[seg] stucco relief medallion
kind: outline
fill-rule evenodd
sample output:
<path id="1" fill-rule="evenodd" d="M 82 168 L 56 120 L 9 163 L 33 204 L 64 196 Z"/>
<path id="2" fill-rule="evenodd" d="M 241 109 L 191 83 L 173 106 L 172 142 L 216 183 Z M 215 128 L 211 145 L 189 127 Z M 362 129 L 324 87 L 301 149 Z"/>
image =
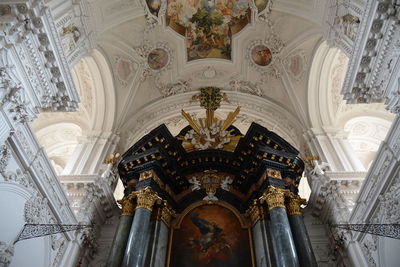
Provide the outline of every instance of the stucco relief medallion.
<path id="1" fill-rule="evenodd" d="M 138 64 L 128 59 L 126 59 L 121 56 L 116 56 L 115 59 L 115 71 L 118 81 L 124 86 L 126 86 L 130 80 L 134 77 L 136 72 L 138 68 Z"/>
<path id="2" fill-rule="evenodd" d="M 148 64 L 151 69 L 155 70 L 159 70 L 163 68 L 167 65 L 169 61 L 169 57 L 168 53 L 165 49 L 159 48 L 158 48 L 151 50 L 147 57 Z"/>
<path id="3" fill-rule="evenodd" d="M 256 45 L 251 51 L 251 58 L 255 64 L 256 64 L 263 67 L 267 66 L 271 63 L 272 59 L 272 53 L 270 49 L 266 46 L 262 45 Z"/>

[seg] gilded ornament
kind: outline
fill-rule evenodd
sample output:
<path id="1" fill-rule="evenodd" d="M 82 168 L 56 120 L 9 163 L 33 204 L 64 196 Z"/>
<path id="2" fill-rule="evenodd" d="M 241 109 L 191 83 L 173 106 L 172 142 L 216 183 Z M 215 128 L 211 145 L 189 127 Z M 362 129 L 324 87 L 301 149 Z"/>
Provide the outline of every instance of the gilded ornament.
<path id="1" fill-rule="evenodd" d="M 190 152 L 195 150 L 218 149 L 233 151 L 242 136 L 237 136 L 232 134 L 232 131 L 226 131 L 234 122 L 236 117 L 240 111 L 240 107 L 237 107 L 235 111 L 229 113 L 225 120 L 220 120 L 214 117 L 214 111 L 220 107 L 220 103 L 223 99 L 227 101 L 226 94 L 220 92 L 219 88 L 212 87 L 200 88 L 200 94 L 192 97 L 193 100 L 200 100 L 200 106 L 206 109 L 206 117 L 198 120 L 193 119 L 191 115 L 182 110 L 182 115 L 188 122 L 192 129 L 185 134 L 185 136 L 179 136 L 178 139 L 183 141 L 182 144 L 187 152 Z"/>
<path id="2" fill-rule="evenodd" d="M 205 170 L 203 174 L 197 177 L 193 176 L 188 180 L 192 185 L 192 191 L 203 189 L 206 191 L 207 196 L 203 198 L 203 200 L 214 201 L 218 201 L 218 199 L 215 195 L 218 188 L 220 188 L 226 191 L 230 190 L 229 186 L 234 180 L 229 176 L 225 176 L 217 171 L 215 170 Z"/>
<path id="3" fill-rule="evenodd" d="M 119 161 L 121 156 L 120 153 L 116 153 L 114 154 L 110 154 L 104 161 L 105 164 L 112 164 L 113 167 L 115 167 L 118 162 Z"/>
<path id="4" fill-rule="evenodd" d="M 312 156 L 314 155 L 309 155 L 311 156 L 306 156 L 306 157 L 302 159 L 310 168 L 314 168 L 315 167 L 314 162 L 315 161 L 321 160 L 320 159 L 318 155 Z"/>
<path id="5" fill-rule="evenodd" d="M 146 209 L 150 211 L 152 211 L 153 206 L 156 201 L 161 199 L 150 187 L 146 187 L 145 189 L 135 192 L 137 197 L 137 202 L 136 209 L 143 208 L 141 209 Z"/>
<path id="6" fill-rule="evenodd" d="M 267 169 L 267 176 L 278 179 L 282 179 L 281 172 L 279 170 Z"/>
<path id="7" fill-rule="evenodd" d="M 135 197 L 136 199 L 136 192 L 132 192 L 130 195 L 126 196 L 122 199 L 117 201 L 122 206 L 121 215 L 119 216 L 133 216 L 136 204 Z"/>
<path id="8" fill-rule="evenodd" d="M 249 218 L 252 223 L 252 225 L 254 225 L 260 220 L 264 220 L 267 216 L 268 214 L 263 205 L 262 206 L 259 200 L 254 200 L 253 203 L 246 212 L 246 216 L 249 217 Z"/>
<path id="9" fill-rule="evenodd" d="M 165 224 L 165 225 L 169 227 L 172 219 L 176 214 L 175 213 L 169 206 L 167 202 L 167 201 L 164 200 L 162 205 L 160 214 L 158 219 L 163 221 Z"/>
<path id="10" fill-rule="evenodd" d="M 301 205 L 303 205 L 307 204 L 307 202 L 306 200 L 301 198 L 300 196 L 291 192 L 287 194 L 286 208 L 287 206 L 288 215 L 302 215 L 301 209 Z"/>
<path id="11" fill-rule="evenodd" d="M 286 189 L 278 188 L 272 187 L 274 186 L 269 186 L 267 192 L 259 199 L 262 201 L 266 201 L 268 205 L 268 209 L 271 210 L 275 208 L 286 208 L 285 205 L 285 194 L 289 191 Z"/>

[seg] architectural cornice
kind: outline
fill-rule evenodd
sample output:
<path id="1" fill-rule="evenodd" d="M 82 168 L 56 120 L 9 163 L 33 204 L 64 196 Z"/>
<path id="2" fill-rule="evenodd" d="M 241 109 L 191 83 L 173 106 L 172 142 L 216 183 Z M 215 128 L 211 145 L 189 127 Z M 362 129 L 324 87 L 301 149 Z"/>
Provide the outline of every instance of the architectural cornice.
<path id="1" fill-rule="evenodd" d="M 65 111 L 70 111 L 75 110 L 79 101 L 79 97 L 75 89 L 66 59 L 54 24 L 49 10 L 42 1 L 34 1 L 3 1 L 0 6 L 3 32 L 0 36 L 0 42 L 2 49 L 0 49 L 0 61 L 5 68 L 1 72 L 14 73 L 23 87 L 30 100 L 33 107 L 44 110 Z"/>
<path id="2" fill-rule="evenodd" d="M 394 113 L 400 113 L 400 99 L 399 86 L 397 82 L 398 74 L 400 70 L 400 55 L 398 45 L 400 34 L 398 24 L 398 16 L 400 9 L 394 2 L 389 0 L 379 1 L 369 0 L 366 5 L 364 15 L 361 21 L 353 52 L 351 56 L 342 92 L 347 103 L 366 103 L 381 102 L 385 101 L 389 110 Z"/>

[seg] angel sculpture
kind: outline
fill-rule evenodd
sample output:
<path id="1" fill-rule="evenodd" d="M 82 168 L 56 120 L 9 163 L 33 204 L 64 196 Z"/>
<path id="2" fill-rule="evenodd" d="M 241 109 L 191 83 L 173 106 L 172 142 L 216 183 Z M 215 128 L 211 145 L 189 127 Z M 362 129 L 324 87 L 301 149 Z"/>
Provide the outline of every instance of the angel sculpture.
<path id="1" fill-rule="evenodd" d="M 198 181 L 196 177 L 193 176 L 193 177 L 188 180 L 191 185 L 192 183 L 192 191 L 199 190 L 201 189 L 201 185 L 199 181 Z"/>
<path id="2" fill-rule="evenodd" d="M 221 182 L 221 189 L 228 191 L 229 191 L 229 186 L 233 181 L 233 179 L 228 176 Z"/>

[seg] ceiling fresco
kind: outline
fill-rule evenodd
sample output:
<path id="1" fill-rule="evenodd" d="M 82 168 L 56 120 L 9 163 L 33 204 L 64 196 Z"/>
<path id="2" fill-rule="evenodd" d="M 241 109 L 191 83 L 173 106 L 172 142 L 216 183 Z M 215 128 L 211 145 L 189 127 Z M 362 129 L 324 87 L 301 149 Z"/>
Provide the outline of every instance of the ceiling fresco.
<path id="1" fill-rule="evenodd" d="M 231 59 L 232 46 L 232 36 L 242 30 L 251 20 L 250 0 L 168 0 L 166 19 L 169 27 L 186 38 L 187 56 L 188 61 L 206 58 L 212 58 Z"/>

